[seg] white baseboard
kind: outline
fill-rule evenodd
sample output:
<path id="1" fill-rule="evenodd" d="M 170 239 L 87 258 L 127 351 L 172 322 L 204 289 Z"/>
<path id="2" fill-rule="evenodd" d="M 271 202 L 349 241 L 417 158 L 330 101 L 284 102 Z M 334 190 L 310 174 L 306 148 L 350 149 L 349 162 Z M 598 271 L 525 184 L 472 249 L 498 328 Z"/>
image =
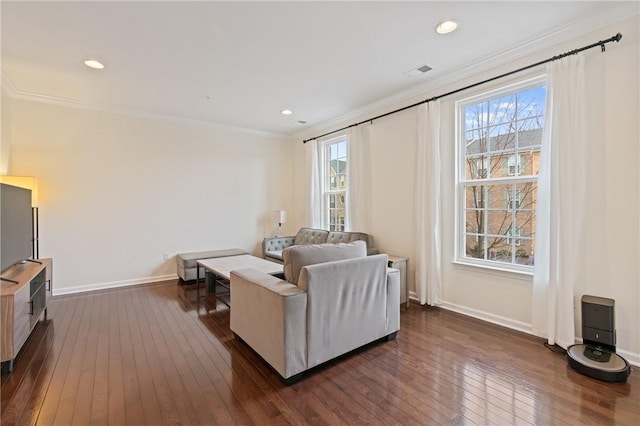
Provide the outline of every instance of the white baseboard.
<path id="1" fill-rule="evenodd" d="M 54 287 L 52 293 L 53 296 L 72 294 L 91 291 L 138 285 L 162 281 L 172 280 L 178 278 L 177 274 L 168 274 L 170 275 L 165 275 L 118 281 L 85 285 L 80 286 L 68 287 L 58 289 Z"/>
<path id="2" fill-rule="evenodd" d="M 634 353 L 616 348 L 616 353 L 623 357 L 628 363 L 636 367 L 640 367 L 640 354 Z"/>
<path id="3" fill-rule="evenodd" d="M 443 302 L 439 307 L 485 321 L 501 326 L 529 334 L 531 335 L 535 335 L 532 331 L 532 325 L 482 311 L 446 302 Z M 616 348 L 616 353 L 625 358 L 628 363 L 636 367 L 640 367 L 640 354 Z M 583 339 L 577 338 L 576 342 L 581 343 Z"/>
<path id="4" fill-rule="evenodd" d="M 471 308 L 447 302 L 443 302 L 439 307 L 455 312 L 459 313 L 485 321 L 508 328 L 532 335 L 532 325 L 504 317 Z"/>

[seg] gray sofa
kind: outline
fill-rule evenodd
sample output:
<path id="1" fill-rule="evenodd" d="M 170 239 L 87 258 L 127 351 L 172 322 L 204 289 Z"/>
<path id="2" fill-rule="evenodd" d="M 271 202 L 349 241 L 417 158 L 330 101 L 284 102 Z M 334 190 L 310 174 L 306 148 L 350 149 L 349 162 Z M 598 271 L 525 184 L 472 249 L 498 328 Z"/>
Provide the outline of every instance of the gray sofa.
<path id="1" fill-rule="evenodd" d="M 330 243 L 334 244 L 339 243 L 347 243 L 360 240 L 366 242 L 367 255 L 379 254 L 379 250 L 374 247 L 373 236 L 360 232 L 351 232 L 329 231 L 320 229 L 306 228 L 301 228 L 295 236 L 277 237 L 271 237 L 263 239 L 263 258 L 279 263 L 283 263 L 282 253 L 285 248 L 295 245 L 301 245 Z"/>
<path id="2" fill-rule="evenodd" d="M 362 240 L 347 244 L 296 245 L 286 248 L 283 253 L 285 281 L 252 269 L 231 271 L 231 292 L 230 327 L 235 336 L 247 344 L 288 384 L 298 380 L 305 371 L 376 340 L 393 340 L 400 327 L 400 279 L 398 269 L 387 268 L 387 254 L 366 256 L 366 245 Z"/>

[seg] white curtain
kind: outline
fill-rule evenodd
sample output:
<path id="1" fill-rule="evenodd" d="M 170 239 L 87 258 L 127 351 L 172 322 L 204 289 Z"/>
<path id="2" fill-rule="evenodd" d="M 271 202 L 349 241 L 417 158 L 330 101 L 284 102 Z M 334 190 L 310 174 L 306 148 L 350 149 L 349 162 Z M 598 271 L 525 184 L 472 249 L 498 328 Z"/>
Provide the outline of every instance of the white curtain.
<path id="1" fill-rule="evenodd" d="M 440 216 L 441 204 L 440 157 L 440 102 L 436 100 L 419 106 L 418 121 L 416 192 L 415 196 L 416 204 L 416 251 L 417 257 L 415 266 L 416 272 L 415 287 L 420 304 L 438 305 L 441 301 L 441 220 Z"/>
<path id="2" fill-rule="evenodd" d="M 584 57 L 577 55 L 548 64 L 547 103 L 543 138 L 540 159 L 536 219 L 535 259 L 533 291 L 532 325 L 534 334 L 547 338 L 550 344 L 557 344 L 565 348 L 575 342 L 574 315 L 574 295 L 580 268 L 581 238 L 584 231 L 584 212 L 586 208 L 585 167 L 586 150 L 584 132 Z"/>
<path id="3" fill-rule="evenodd" d="M 369 232 L 369 214 L 371 206 L 371 187 L 369 133 L 369 125 L 360 125 L 351 129 L 348 135 L 348 154 L 347 169 L 348 176 L 347 180 L 348 184 L 346 202 L 346 215 L 345 226 L 347 231 Z"/>
<path id="4" fill-rule="evenodd" d="M 319 156 L 317 140 L 310 140 L 305 145 L 305 166 L 307 173 L 306 185 L 307 193 L 305 216 L 305 225 L 314 228 L 322 228 L 322 200 Z"/>

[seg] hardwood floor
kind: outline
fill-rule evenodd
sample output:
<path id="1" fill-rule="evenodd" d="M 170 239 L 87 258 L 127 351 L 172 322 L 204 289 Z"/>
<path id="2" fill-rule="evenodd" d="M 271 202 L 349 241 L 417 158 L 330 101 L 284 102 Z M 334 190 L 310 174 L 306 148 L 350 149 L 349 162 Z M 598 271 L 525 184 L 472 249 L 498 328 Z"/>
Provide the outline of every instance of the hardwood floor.
<path id="1" fill-rule="evenodd" d="M 231 336 L 227 308 L 208 313 L 195 307 L 195 290 L 185 290 L 173 281 L 120 289 L 54 297 L 49 308 L 49 320 L 39 325 L 19 355 L 12 374 L 1 374 L 1 425 L 23 424 L 58 425 L 144 425 L 179 424 L 183 425 L 242 424 L 399 424 L 414 425 L 437 424 L 532 424 L 555 425 L 596 424 L 640 424 L 640 373 L 634 368 L 627 384 L 612 384 L 590 379 L 568 368 L 565 356 L 546 349 L 540 339 L 436 308 L 412 307 L 401 312 L 401 330 L 394 342 L 375 343 L 309 373 L 303 380 L 286 388 L 252 351 Z"/>

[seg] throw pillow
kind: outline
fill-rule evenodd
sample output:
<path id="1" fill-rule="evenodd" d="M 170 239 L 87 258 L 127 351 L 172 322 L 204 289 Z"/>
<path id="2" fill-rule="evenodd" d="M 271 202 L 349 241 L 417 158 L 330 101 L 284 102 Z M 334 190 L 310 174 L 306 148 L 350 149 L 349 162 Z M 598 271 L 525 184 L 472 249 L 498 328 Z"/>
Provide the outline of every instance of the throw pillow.
<path id="1" fill-rule="evenodd" d="M 305 266 L 314 264 L 347 259 L 366 257 L 367 253 L 366 243 L 363 241 L 356 241 L 349 243 L 304 245 L 287 247 L 283 252 L 284 270 L 285 279 L 290 283 L 297 285 L 301 269 Z"/>

